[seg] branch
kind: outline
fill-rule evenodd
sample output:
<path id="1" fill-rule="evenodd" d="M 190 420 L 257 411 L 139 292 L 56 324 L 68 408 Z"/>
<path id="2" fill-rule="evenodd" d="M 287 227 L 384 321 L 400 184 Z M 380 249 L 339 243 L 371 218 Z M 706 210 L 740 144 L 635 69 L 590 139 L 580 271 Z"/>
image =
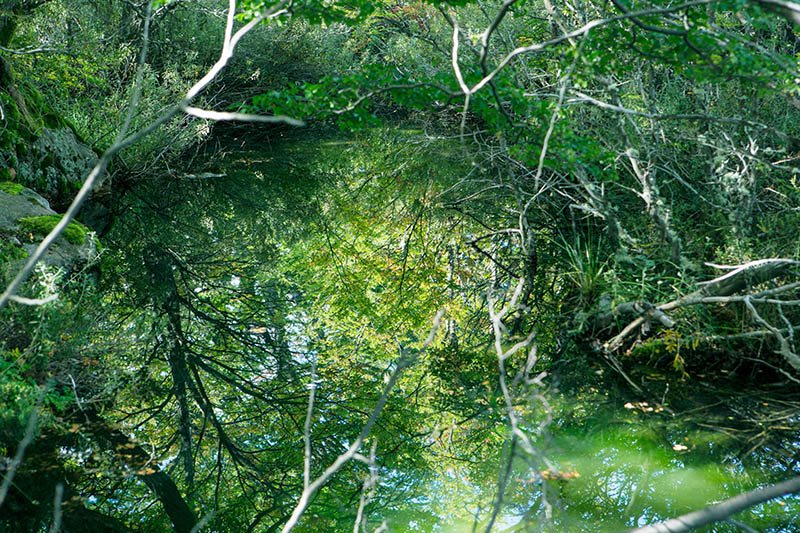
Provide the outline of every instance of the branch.
<path id="1" fill-rule="evenodd" d="M 116 456 L 147 486 L 162 505 L 173 526 L 173 530 L 177 533 L 189 533 L 197 521 L 194 513 L 182 496 L 176 484 L 168 474 L 160 469 L 157 462 L 150 454 L 121 430 L 113 426 L 104 420 L 96 410 L 90 409 L 81 413 L 87 418 L 90 430 L 95 439 L 99 440 L 104 448 L 114 451 Z"/>
<path id="2" fill-rule="evenodd" d="M 639 27 L 645 30 L 668 35 L 674 35 L 683 36 L 687 34 L 689 30 L 681 29 L 683 30 L 665 29 L 648 25 L 644 23 L 637 17 L 631 17 L 632 22 Z M 623 4 L 617 0 L 610 0 L 620 11 L 627 14 L 630 13 L 629 9 Z"/>
<path id="3" fill-rule="evenodd" d="M 498 75 L 508 64 L 518 56 L 526 53 L 539 51 L 549 47 L 588 33 L 595 28 L 603 26 L 622 20 L 651 15 L 674 13 L 693 7 L 714 3 L 718 0 L 696 0 L 666 8 L 652 8 L 601 19 L 596 19 L 570 32 L 543 42 L 524 47 L 518 47 L 507 55 L 492 72 L 487 75 L 469 90 L 469 94 L 473 94 L 482 88 Z"/>
<path id="4" fill-rule="evenodd" d="M 283 123 L 294 126 L 303 126 L 306 124 L 301 120 L 296 119 L 283 115 L 270 116 L 230 112 L 223 112 L 207 110 L 188 106 L 183 110 L 188 114 L 200 118 L 218 121 L 227 120 L 231 120 L 249 122 Z"/>
<path id="5" fill-rule="evenodd" d="M 58 298 L 58 294 L 53 294 L 45 298 L 37 299 L 32 299 L 15 295 L 11 295 L 10 298 L 11 300 L 23 305 L 27 305 L 34 306 L 43 305 L 55 300 Z"/>
<path id="6" fill-rule="evenodd" d="M 777 13 L 781 15 L 791 23 L 800 26 L 800 4 L 781 0 L 756 0 L 754 1 L 767 9 Z"/>
<path id="7" fill-rule="evenodd" d="M 490 40 L 491 36 L 500 24 L 512 6 L 518 0 L 505 0 L 495 17 L 490 24 L 482 34 L 481 39 L 480 64 L 485 74 L 488 70 L 486 64 L 486 60 L 488 55 Z"/>
<path id="8" fill-rule="evenodd" d="M 766 501 L 800 491 L 800 477 L 796 477 L 786 481 L 761 489 L 754 490 L 734 497 L 716 505 L 656 524 L 628 530 L 624 533 L 681 533 L 723 520 L 734 514 Z"/>
<path id="9" fill-rule="evenodd" d="M 753 261 L 736 267 L 727 274 L 706 282 L 701 282 L 702 288 L 686 296 L 655 306 L 646 302 L 621 304 L 608 313 L 600 316 L 596 322 L 600 325 L 607 323 L 622 312 L 646 312 L 632 321 L 616 336 L 604 345 L 605 351 L 612 352 L 620 348 L 627 336 L 646 321 L 649 315 L 655 315 L 661 322 L 666 324 L 663 313 L 686 306 L 707 303 L 725 303 L 739 300 L 743 301 L 764 298 L 763 303 L 778 303 L 778 301 L 765 298 L 799 286 L 795 283 L 773 289 L 766 290 L 749 296 L 736 297 L 732 295 L 750 286 L 758 285 L 787 273 L 792 266 L 800 265 L 800 261 L 778 258 L 773 258 Z M 779 303 L 791 303 L 785 301 Z"/>
<path id="10" fill-rule="evenodd" d="M 568 103 L 586 101 L 600 108 L 649 119 L 661 121 L 672 120 L 699 120 L 711 122 L 716 122 L 736 124 L 762 129 L 776 134 L 784 138 L 790 137 L 789 135 L 763 123 L 735 117 L 722 117 L 706 114 L 697 113 L 689 114 L 653 114 L 623 107 L 599 100 L 574 89 L 573 91 L 579 98 L 575 100 L 568 100 Z"/>

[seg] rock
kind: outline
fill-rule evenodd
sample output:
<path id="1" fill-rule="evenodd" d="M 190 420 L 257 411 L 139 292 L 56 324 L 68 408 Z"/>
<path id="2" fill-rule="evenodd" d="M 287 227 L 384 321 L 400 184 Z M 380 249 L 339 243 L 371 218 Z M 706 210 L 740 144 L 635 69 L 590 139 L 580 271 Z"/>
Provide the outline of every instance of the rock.
<path id="1" fill-rule="evenodd" d="M 51 209 L 48 201 L 30 189 L 26 188 L 22 188 L 19 193 L 13 195 L 0 189 L 0 232 L 8 233 L 11 230 L 16 227 L 17 220 L 24 217 L 48 215 L 54 215 L 57 213 Z"/>
<path id="2" fill-rule="evenodd" d="M 43 237 L 57 222 L 59 215 L 51 209 L 48 203 L 44 198 L 28 188 L 22 188 L 18 193 L 10 193 L 0 189 L 0 271 L 9 271 L 14 268 L 14 264 L 34 251 Z M 41 260 L 45 264 L 71 270 L 93 259 L 97 255 L 96 238 L 83 224 L 71 223 L 65 232 L 50 247 Z"/>
<path id="3" fill-rule="evenodd" d="M 45 127 L 39 133 L 38 137 L 32 145 L 29 156 L 20 160 L 17 168 L 18 180 L 29 187 L 33 187 L 42 195 L 48 198 L 58 207 L 66 207 L 71 200 L 73 195 L 80 187 L 85 177 L 97 163 L 99 159 L 92 149 L 81 141 L 69 127 L 53 129 Z"/>

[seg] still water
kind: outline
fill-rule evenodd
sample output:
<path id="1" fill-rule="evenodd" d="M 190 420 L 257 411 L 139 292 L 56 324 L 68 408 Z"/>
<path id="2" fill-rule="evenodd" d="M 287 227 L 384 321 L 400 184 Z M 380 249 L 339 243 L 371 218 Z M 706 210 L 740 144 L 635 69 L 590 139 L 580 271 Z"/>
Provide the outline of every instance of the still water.
<path id="1" fill-rule="evenodd" d="M 624 390 L 610 384 L 603 394 L 591 386 L 576 394 L 561 391 L 553 401 L 554 417 L 542 441 L 542 455 L 552 465 L 543 496 L 541 475 L 534 475 L 526 462 L 518 459 L 509 478 L 504 507 L 494 531 L 515 531 L 617 532 L 671 518 L 709 506 L 740 494 L 800 475 L 800 442 L 797 438 L 797 391 L 787 387 L 775 388 L 768 396 L 763 389 L 746 390 L 748 385 L 729 381 L 721 384 L 683 383 L 675 387 L 673 412 L 662 411 L 646 402 L 631 401 Z M 431 485 L 437 489 L 429 503 L 442 519 L 434 530 L 460 532 L 485 531 L 489 510 L 484 502 L 496 494 L 496 484 L 480 486 L 472 485 L 468 467 L 460 473 L 451 471 Z M 751 531 L 781 533 L 800 532 L 800 494 L 767 502 L 733 516 L 730 521 L 696 530 L 710 532 Z"/>
<path id="2" fill-rule="evenodd" d="M 796 387 L 787 387 L 781 376 L 759 374 L 757 380 L 728 379 L 724 373 L 704 375 L 654 374 L 636 377 L 648 383 L 648 400 L 629 391 L 610 371 L 590 383 L 582 382 L 581 372 L 564 371 L 558 388 L 551 383 L 541 393 L 547 399 L 547 410 L 541 407 L 531 415 L 527 429 L 538 452 L 535 458 L 507 445 L 505 419 L 497 414 L 490 420 L 479 415 L 451 425 L 450 429 L 431 431 L 424 469 L 418 461 L 406 471 L 401 464 L 381 471 L 381 486 L 392 495 L 369 518 L 371 531 L 385 520 L 390 531 L 459 532 L 485 531 L 496 508 L 494 531 L 611 532 L 646 525 L 694 511 L 743 493 L 800 475 L 800 394 Z M 343 180 L 369 174 L 369 156 L 355 151 L 342 159 L 330 154 L 349 150 L 349 142 L 335 135 L 314 141 L 273 140 L 259 148 L 228 146 L 223 178 L 214 183 L 221 191 L 236 186 L 236 176 L 275 184 L 273 210 L 276 206 L 290 212 L 310 182 L 308 172 Z M 766 502 L 700 531 L 783 533 L 800 532 L 800 494 Z M 337 163 L 326 170 L 324 163 L 309 171 L 308 161 L 324 152 Z M 502 505 L 496 507 L 499 477 L 504 480 Z M 509 469 L 504 467 L 503 453 L 514 456 Z M 289 171 L 303 180 L 277 178 Z M 280 200 L 287 192 L 298 195 L 295 201 Z M 587 373 L 596 377 L 604 373 L 595 366 Z"/>

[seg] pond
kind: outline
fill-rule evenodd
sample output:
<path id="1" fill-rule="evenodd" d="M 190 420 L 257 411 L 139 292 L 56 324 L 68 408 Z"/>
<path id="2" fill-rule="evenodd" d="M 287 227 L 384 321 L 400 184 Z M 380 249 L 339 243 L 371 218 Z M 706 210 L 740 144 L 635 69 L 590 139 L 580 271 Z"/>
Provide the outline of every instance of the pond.
<path id="1" fill-rule="evenodd" d="M 231 427 L 229 438 L 271 448 L 269 482 L 297 488 L 302 470 L 301 428 L 309 380 L 316 379 L 318 395 L 311 427 L 317 472 L 354 438 L 402 345 L 417 346 L 437 309 L 445 305 L 460 322 L 447 323 L 448 331 L 485 326 L 475 311 L 485 304 L 486 286 L 469 280 L 481 270 L 457 242 L 481 230 L 464 222 L 457 230 L 447 196 L 471 170 L 454 141 L 426 138 L 421 131 L 374 132 L 355 138 L 341 133 L 248 135 L 246 144 L 233 129 L 196 159 L 178 184 L 154 202 L 164 220 L 154 223 L 151 204 L 136 204 L 132 211 L 147 228 L 136 230 L 129 213 L 126 228 L 115 237 L 133 247 L 150 238 L 181 260 L 178 270 L 189 272 L 179 289 L 191 315 L 184 326 L 192 351 L 217 353 L 207 363 L 229 373 L 246 358 L 250 380 L 237 390 L 214 382 L 226 425 L 245 419 L 245 429 Z M 702 375 L 646 371 L 634 377 L 648 383 L 644 395 L 632 393 L 600 360 L 575 356 L 580 365 L 548 358 L 546 341 L 536 368 L 549 374 L 538 387 L 516 398 L 524 432 L 532 439 L 535 455 L 509 444 L 492 351 L 478 347 L 457 351 L 455 364 L 440 351 L 424 355 L 399 384 L 376 431 L 378 484 L 366 509 L 370 531 L 385 521 L 390 531 L 484 532 L 496 508 L 495 531 L 611 532 L 644 525 L 693 511 L 748 491 L 800 475 L 800 392 L 766 373 L 751 382 L 719 372 Z M 321 492 L 312 520 L 297 530 L 351 530 L 365 467 L 357 464 Z M 764 503 L 701 531 L 800 532 L 800 495 Z M 243 399 L 241 391 L 268 387 L 275 400 Z M 496 506 L 499 477 L 506 481 L 501 505 Z M 253 421 L 249 402 L 268 413 Z M 232 476 L 227 487 L 235 494 L 241 490 Z M 290 509 L 293 499 L 283 495 L 281 505 Z"/>
<path id="2" fill-rule="evenodd" d="M 541 450 L 552 466 L 545 493 L 548 504 L 542 503 L 541 476 L 533 476 L 526 462 L 518 461 L 510 479 L 506 497 L 507 506 L 497 525 L 496 531 L 550 531 L 617 532 L 669 519 L 800 474 L 800 441 L 796 436 L 798 392 L 786 388 L 765 394 L 762 388 L 747 390 L 742 383 L 724 382 L 717 385 L 685 383 L 677 393 L 686 397 L 673 403 L 674 413 L 668 413 L 645 402 L 630 401 L 629 394 L 610 383 L 606 393 L 595 392 L 558 395 L 554 402 L 554 416 Z M 720 532 L 751 531 L 737 522 L 760 532 L 800 532 L 800 496 L 794 495 L 767 502 L 733 516 L 733 522 L 716 524 L 696 531 Z M 473 513 L 483 504 L 484 509 L 475 529 L 474 520 L 464 518 L 437 526 L 440 531 L 485 531 L 486 502 L 492 499 L 495 487 L 473 487 L 463 479 L 446 482 L 447 488 L 436 493 L 438 510 L 463 506 Z"/>

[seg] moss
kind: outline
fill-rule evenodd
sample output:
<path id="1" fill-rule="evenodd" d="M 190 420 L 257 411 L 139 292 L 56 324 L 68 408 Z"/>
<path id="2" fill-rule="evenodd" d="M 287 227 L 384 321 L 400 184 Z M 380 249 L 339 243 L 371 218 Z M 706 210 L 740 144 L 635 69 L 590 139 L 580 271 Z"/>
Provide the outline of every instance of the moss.
<path id="1" fill-rule="evenodd" d="M 0 181 L 0 190 L 8 194 L 13 195 L 18 195 L 22 191 L 24 187 L 22 185 L 8 181 Z"/>
<path id="2" fill-rule="evenodd" d="M 31 83 L 21 81 L 18 85 L 23 95 L 24 100 L 28 106 L 35 118 L 37 131 L 43 126 L 52 129 L 56 129 L 64 127 L 70 127 L 61 116 L 47 101 L 44 95 Z"/>
<path id="3" fill-rule="evenodd" d="M 633 359 L 638 360 L 653 359 L 653 358 L 662 356 L 667 353 L 666 344 L 662 339 L 653 339 L 649 341 L 639 345 L 633 348 L 630 355 Z"/>
<path id="4" fill-rule="evenodd" d="M 10 148 L 16 143 L 21 142 L 21 137 L 17 131 L 22 119 L 22 116 L 15 100 L 8 92 L 0 90 L 0 103 L 3 107 L 6 119 L 5 126 L 0 134 L 0 146 L 4 148 Z"/>
<path id="5" fill-rule="evenodd" d="M 0 102 L 2 102 L 5 108 L 6 115 L 10 122 L 16 122 L 20 120 L 21 114 L 17 105 L 17 104 L 12 96 L 3 90 L 0 94 Z"/>
<path id="6" fill-rule="evenodd" d="M 18 222 L 23 229 L 37 235 L 47 235 L 60 221 L 63 215 L 43 215 L 45 216 L 29 217 L 20 218 Z M 81 245 L 84 241 L 89 229 L 82 224 L 75 222 L 70 222 L 62 234 L 67 241 L 75 245 Z"/>
<path id="7" fill-rule="evenodd" d="M 26 258 L 28 254 L 23 248 L 4 241 L 0 239 L 0 265 Z"/>
<path id="8" fill-rule="evenodd" d="M 67 195 L 73 196 L 77 194 L 81 187 L 82 187 L 83 183 L 78 181 L 68 181 L 65 185 Z"/>

